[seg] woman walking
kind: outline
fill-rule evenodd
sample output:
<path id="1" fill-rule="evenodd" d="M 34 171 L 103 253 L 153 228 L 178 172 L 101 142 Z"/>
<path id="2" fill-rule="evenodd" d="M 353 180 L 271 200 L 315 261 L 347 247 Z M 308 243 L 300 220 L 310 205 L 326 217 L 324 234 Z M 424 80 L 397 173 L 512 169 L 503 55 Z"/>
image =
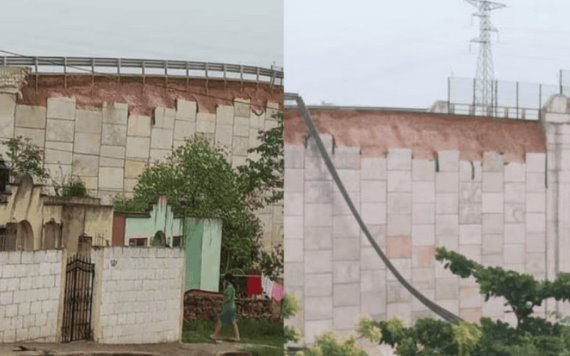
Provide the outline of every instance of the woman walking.
<path id="1" fill-rule="evenodd" d="M 223 281 L 224 289 L 223 299 L 221 311 L 213 334 L 209 337 L 216 342 L 219 338 L 222 325 L 227 325 L 232 324 L 234 329 L 234 342 L 240 342 L 240 338 L 238 326 L 236 320 L 235 288 L 233 277 L 231 273 L 227 273 L 224 277 Z"/>

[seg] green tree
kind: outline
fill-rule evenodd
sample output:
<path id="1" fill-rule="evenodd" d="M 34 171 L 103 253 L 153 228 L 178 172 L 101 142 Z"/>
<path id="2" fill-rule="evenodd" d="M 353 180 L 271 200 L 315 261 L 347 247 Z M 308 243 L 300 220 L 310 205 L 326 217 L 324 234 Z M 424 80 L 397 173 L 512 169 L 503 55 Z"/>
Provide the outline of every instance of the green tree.
<path id="1" fill-rule="evenodd" d="M 31 139 L 19 136 L 2 142 L 8 149 L 6 153 L 10 163 L 10 168 L 13 174 L 20 175 L 28 175 L 33 178 L 37 178 L 43 181 L 49 177 L 48 172 L 43 168 L 42 161 L 42 153 L 38 146 L 31 143 Z"/>

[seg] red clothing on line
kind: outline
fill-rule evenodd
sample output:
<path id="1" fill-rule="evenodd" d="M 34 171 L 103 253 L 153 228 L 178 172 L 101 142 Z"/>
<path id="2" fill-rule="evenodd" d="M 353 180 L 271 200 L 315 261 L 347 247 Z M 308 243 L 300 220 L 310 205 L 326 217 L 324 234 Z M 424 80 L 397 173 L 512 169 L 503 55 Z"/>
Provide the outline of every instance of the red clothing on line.
<path id="1" fill-rule="evenodd" d="M 262 283 L 261 276 L 249 276 L 247 279 L 247 293 L 248 297 L 257 296 L 257 295 L 261 295 L 263 290 L 262 287 Z"/>

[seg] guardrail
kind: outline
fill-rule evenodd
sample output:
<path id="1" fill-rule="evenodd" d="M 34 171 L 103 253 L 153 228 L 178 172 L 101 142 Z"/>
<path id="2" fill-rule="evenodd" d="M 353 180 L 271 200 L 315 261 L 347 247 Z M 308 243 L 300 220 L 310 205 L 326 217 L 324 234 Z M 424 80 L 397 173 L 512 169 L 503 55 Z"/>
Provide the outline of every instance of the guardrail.
<path id="1" fill-rule="evenodd" d="M 96 75 L 123 74 L 136 74 L 147 75 L 158 74 L 170 77 L 177 77 L 215 79 L 236 80 L 263 83 L 268 83 L 272 85 L 283 85 L 283 71 L 279 68 L 263 68 L 254 66 L 205 62 L 172 60 L 118 58 L 80 57 L 21 56 L 0 56 L 0 66 L 22 66 L 31 67 L 36 75 L 51 72 L 57 72 L 57 68 L 61 69 L 63 74 L 86 72 Z M 101 72 L 101 70 L 107 70 L 112 67 L 114 72 Z"/>

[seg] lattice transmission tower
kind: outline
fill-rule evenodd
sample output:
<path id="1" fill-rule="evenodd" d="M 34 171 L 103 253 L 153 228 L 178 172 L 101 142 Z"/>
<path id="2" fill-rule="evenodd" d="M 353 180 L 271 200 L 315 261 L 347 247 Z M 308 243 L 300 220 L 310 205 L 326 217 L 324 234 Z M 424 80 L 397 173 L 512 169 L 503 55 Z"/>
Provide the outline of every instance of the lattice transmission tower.
<path id="1" fill-rule="evenodd" d="M 490 107 L 493 103 L 493 92 L 494 70 L 491 37 L 491 33 L 499 31 L 492 25 L 491 16 L 491 12 L 497 9 L 504 8 L 506 5 L 496 2 L 484 0 L 465 0 L 479 10 L 473 15 L 479 17 L 480 21 L 480 30 L 479 37 L 471 41 L 479 44 L 479 52 L 476 75 L 475 88 L 475 105 L 483 107 Z"/>

